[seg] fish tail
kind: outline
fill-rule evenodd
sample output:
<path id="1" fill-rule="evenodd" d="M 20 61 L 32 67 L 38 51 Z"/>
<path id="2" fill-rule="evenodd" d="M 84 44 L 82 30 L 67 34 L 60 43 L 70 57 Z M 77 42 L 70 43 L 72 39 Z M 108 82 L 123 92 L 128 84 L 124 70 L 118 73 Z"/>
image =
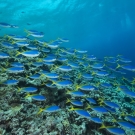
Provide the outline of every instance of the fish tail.
<path id="1" fill-rule="evenodd" d="M 120 68 L 121 66 L 118 62 L 117 65 L 116 69 Z"/>
<path id="2" fill-rule="evenodd" d="M 18 51 L 17 52 L 16 56 L 20 55 L 22 53 Z"/>
<path id="3" fill-rule="evenodd" d="M 103 123 L 99 129 L 103 129 L 107 127 L 105 126 Z"/>
<path id="4" fill-rule="evenodd" d="M 37 111 L 37 115 L 41 114 L 42 113 L 44 109 L 40 108 L 38 112 Z"/>
<path id="5" fill-rule="evenodd" d="M 28 94 L 24 97 L 27 98 L 31 96 L 33 95 Z"/>
<path id="6" fill-rule="evenodd" d="M 66 104 L 67 103 L 71 102 L 70 99 L 67 98 Z"/>

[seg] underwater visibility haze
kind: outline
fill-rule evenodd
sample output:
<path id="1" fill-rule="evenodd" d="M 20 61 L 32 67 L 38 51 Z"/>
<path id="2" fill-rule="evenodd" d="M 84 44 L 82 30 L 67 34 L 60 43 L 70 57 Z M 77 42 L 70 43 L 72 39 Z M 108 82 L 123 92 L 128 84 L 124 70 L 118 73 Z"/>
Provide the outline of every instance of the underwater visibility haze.
<path id="1" fill-rule="evenodd" d="M 114 135 L 135 135 L 135 25 L 135 7 L 135 0 L 46 0 L 1 0 L 0 3 L 0 86 L 0 135 Z"/>

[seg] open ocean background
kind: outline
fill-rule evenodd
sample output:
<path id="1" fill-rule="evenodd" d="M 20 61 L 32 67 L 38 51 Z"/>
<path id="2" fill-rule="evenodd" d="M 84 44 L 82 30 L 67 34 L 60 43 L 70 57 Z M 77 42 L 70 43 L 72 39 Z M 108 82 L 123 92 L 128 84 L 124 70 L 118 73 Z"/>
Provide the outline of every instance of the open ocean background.
<path id="1" fill-rule="evenodd" d="M 105 56 L 116 56 L 117 54 L 121 54 L 133 61 L 132 65 L 135 65 L 135 25 L 134 27 L 135 21 L 135 0 L 74 0 L 37 0 L 39 1 L 33 0 L 34 1 L 28 0 L 0 0 L 0 21 L 9 23 L 19 25 L 19 29 L 10 29 L 12 28 L 6 29 L 1 27 L 0 36 L 8 34 L 16 34 L 25 35 L 24 29 L 34 29 L 39 31 L 43 31 L 45 33 L 44 40 L 49 41 L 55 39 L 58 37 L 68 38 L 71 41 L 67 44 L 62 45 L 69 48 L 76 48 L 84 50 L 88 50 L 90 54 L 94 54 L 96 56 L 101 59 Z"/>

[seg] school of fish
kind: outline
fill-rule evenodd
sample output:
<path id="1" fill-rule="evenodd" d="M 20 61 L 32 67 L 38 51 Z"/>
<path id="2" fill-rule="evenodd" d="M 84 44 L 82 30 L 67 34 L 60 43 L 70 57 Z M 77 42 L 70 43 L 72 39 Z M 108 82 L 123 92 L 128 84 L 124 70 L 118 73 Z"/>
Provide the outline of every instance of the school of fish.
<path id="1" fill-rule="evenodd" d="M 0 85 L 5 88 L 12 87 L 16 92 L 16 94 L 22 97 L 30 102 L 47 102 L 46 106 L 37 106 L 38 110 L 36 114 L 40 116 L 43 113 L 51 113 L 59 111 L 66 108 L 69 113 L 75 113 L 90 122 L 92 122 L 99 127 L 99 133 L 106 129 L 108 133 L 122 135 L 127 134 L 127 130 L 131 130 L 135 135 L 135 105 L 134 107 L 135 99 L 135 78 L 129 79 L 124 76 L 129 72 L 135 72 L 135 68 L 132 64 L 132 60 L 128 59 L 121 55 L 118 55 L 114 57 L 108 56 L 104 57 L 104 59 L 99 59 L 95 56 L 90 54 L 85 50 L 81 50 L 77 48 L 74 49 L 70 48 L 66 48 L 63 44 L 68 44 L 69 40 L 65 38 L 58 38 L 49 42 L 42 40 L 44 33 L 36 30 L 25 30 L 26 35 L 16 35 L 12 34 L 4 35 L 0 39 L 0 73 L 6 75 L 1 77 L 7 79 L 3 81 L 0 79 Z M 62 94 L 62 98 L 56 97 L 55 103 L 47 101 L 51 98 L 55 98 L 52 91 L 60 91 Z M 1 22 L 0 27 L 6 28 L 20 28 L 16 25 L 12 25 L 5 23 Z M 40 92 L 40 88 L 43 88 L 47 91 L 51 91 L 51 97 Z M 59 106 L 59 102 L 64 102 L 64 107 Z"/>

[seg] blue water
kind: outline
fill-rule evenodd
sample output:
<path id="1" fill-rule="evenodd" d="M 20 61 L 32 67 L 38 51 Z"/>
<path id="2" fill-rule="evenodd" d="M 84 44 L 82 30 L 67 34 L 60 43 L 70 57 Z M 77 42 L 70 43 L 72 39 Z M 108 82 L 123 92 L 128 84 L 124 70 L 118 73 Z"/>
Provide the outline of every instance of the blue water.
<path id="1" fill-rule="evenodd" d="M 44 39 L 48 41 L 54 39 L 58 37 L 64 37 L 69 39 L 71 41 L 67 44 L 63 45 L 67 47 L 78 48 L 88 50 L 90 54 L 93 54 L 102 59 L 105 56 L 116 56 L 117 54 L 121 54 L 133 61 L 133 65 L 135 65 L 135 52 L 134 54 L 135 46 L 135 19 L 134 15 L 135 11 L 135 1 L 133 0 L 84 0 L 40 0 L 36 1 L 26 0 L 20 0 L 18 3 L 18 0 L 1 0 L 0 9 L 0 15 L 1 21 L 6 22 L 11 24 L 15 24 L 19 25 L 20 29 L 5 29 L 1 28 L 0 35 L 7 34 L 25 34 L 23 29 L 33 29 L 41 31 L 44 31 L 45 35 Z"/>

